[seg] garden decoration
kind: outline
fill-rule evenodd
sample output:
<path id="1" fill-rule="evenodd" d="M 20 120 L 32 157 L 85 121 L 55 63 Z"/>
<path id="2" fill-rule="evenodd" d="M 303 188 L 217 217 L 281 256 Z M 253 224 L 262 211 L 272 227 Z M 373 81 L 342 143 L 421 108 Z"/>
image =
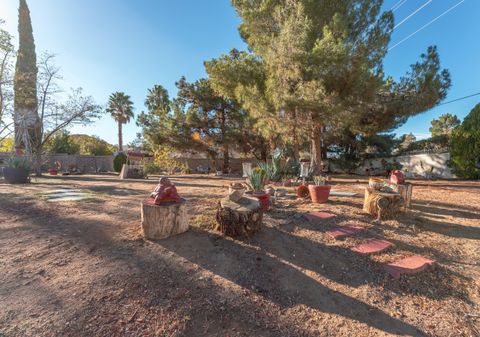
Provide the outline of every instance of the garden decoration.
<path id="1" fill-rule="evenodd" d="M 127 156 L 126 161 L 123 165 L 120 174 L 120 179 L 128 179 L 126 178 L 135 179 L 142 179 L 146 177 L 145 170 L 145 166 L 153 161 L 153 157 L 147 153 L 139 152 L 127 152 Z"/>
<path id="2" fill-rule="evenodd" d="M 182 233 L 188 230 L 188 219 L 186 209 L 186 200 L 180 197 L 174 184 L 166 177 L 161 177 L 159 183 L 151 194 L 150 197 L 143 201 L 141 207 L 141 225 L 144 236 L 149 239 L 162 239 L 173 235 Z"/>
<path id="3" fill-rule="evenodd" d="M 244 162 L 246 163 L 242 163 L 242 167 L 243 173 L 242 177 L 244 178 L 248 178 L 252 171 L 252 163 L 248 162 Z"/>
<path id="4" fill-rule="evenodd" d="M 30 170 L 30 166 L 26 158 L 14 155 L 14 156 L 10 157 L 7 162 L 7 166 L 3 170 L 3 174 L 6 181 L 11 184 L 16 184 L 27 183 L 30 181 L 29 174 Z"/>
<path id="5" fill-rule="evenodd" d="M 258 199 L 264 211 L 269 211 L 270 194 L 265 192 L 264 188 L 266 183 L 267 177 L 266 171 L 263 169 L 258 167 L 253 169 L 247 180 L 248 180 L 247 185 L 251 188 L 253 196 Z"/>
<path id="6" fill-rule="evenodd" d="M 314 185 L 310 184 L 308 187 L 309 192 L 311 199 L 313 203 L 324 203 L 328 201 L 329 196 L 331 188 L 331 185 L 326 185 L 326 178 L 322 176 L 315 176 L 314 179 Z"/>
<path id="7" fill-rule="evenodd" d="M 368 187 L 365 190 L 365 194 L 363 210 L 367 213 L 377 217 L 377 221 L 388 218 L 393 218 L 400 211 L 403 206 L 403 199 L 400 193 L 395 192 L 392 188 L 386 186 L 379 190 Z"/>
<path id="8" fill-rule="evenodd" d="M 243 196 L 246 190 L 245 186 L 243 184 L 239 183 L 233 183 L 229 185 L 229 193 L 228 198 L 233 201 L 235 202 L 241 199 Z"/>
<path id="9" fill-rule="evenodd" d="M 166 177 L 159 178 L 159 183 L 151 194 L 151 198 L 154 198 L 154 204 L 159 205 L 166 203 L 176 202 L 180 202 L 181 199 L 174 184 Z"/>
<path id="10" fill-rule="evenodd" d="M 263 216 L 263 209 L 260 203 L 256 198 L 248 197 L 243 197 L 238 200 L 234 201 L 229 198 L 222 199 L 219 203 L 216 215 L 216 220 L 218 224 L 216 230 L 220 231 L 222 234 L 233 237 L 250 237 L 261 229 Z"/>

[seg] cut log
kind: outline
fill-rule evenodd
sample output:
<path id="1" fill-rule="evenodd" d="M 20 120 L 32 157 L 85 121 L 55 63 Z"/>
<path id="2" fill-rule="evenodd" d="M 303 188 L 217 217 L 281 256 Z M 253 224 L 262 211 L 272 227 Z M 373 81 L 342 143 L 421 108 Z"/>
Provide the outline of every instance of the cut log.
<path id="1" fill-rule="evenodd" d="M 155 205 L 153 202 L 153 198 L 148 198 L 142 202 L 141 209 L 141 224 L 144 237 L 148 239 L 163 239 L 173 235 L 183 233 L 189 229 L 186 207 L 186 200 L 184 199 L 179 203 L 167 203 L 163 205 Z"/>
<path id="2" fill-rule="evenodd" d="M 243 197 L 235 202 L 227 198 L 221 200 L 217 210 L 216 219 L 218 224 L 216 229 L 220 231 L 222 234 L 233 237 L 249 237 L 260 230 L 261 228 L 263 216 L 263 211 L 258 200 L 250 197 Z"/>
<path id="3" fill-rule="evenodd" d="M 393 218 L 398 213 L 399 213 L 403 206 L 403 200 L 400 194 L 395 192 L 382 192 L 369 188 L 365 188 L 365 196 L 363 209 L 365 212 L 377 217 L 378 222 L 382 219 Z"/>

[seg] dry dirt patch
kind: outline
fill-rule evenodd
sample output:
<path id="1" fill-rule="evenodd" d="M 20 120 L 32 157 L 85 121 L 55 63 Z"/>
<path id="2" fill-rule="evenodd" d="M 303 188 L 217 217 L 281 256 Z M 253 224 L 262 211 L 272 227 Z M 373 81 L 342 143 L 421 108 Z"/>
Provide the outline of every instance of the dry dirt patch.
<path id="1" fill-rule="evenodd" d="M 355 197 L 334 197 L 325 205 L 297 204 L 292 196 L 277 201 L 275 207 L 265 218 L 265 228 L 250 240 L 235 240 L 222 237 L 210 229 L 214 223 L 215 207 L 231 180 L 208 176 L 193 175 L 173 178 L 180 192 L 190 203 L 192 229 L 187 233 L 161 241 L 143 241 L 139 231 L 139 203 L 155 186 L 156 180 L 122 181 L 110 176 L 46 177 L 25 186 L 11 186 L 0 181 L 0 335 L 7 336 L 384 336 L 476 336 L 479 330 L 480 182 L 415 182 L 413 211 L 377 226 L 361 210 L 363 180 L 355 178 L 334 179 L 335 190 L 359 192 Z M 382 272 L 378 264 L 418 253 L 439 262 L 434 271 L 393 280 Z M 384 238 L 395 244 L 395 248 L 372 258 L 357 255 L 348 248 L 371 236 Z M 74 188 L 96 195 L 96 200 L 50 203 L 40 196 L 45 190 Z M 368 233 L 341 241 L 330 240 L 324 231 L 336 225 L 348 223 L 360 224 L 368 227 Z M 336 213 L 338 217 L 318 224 L 311 224 L 299 215 L 312 210 L 323 210 Z"/>

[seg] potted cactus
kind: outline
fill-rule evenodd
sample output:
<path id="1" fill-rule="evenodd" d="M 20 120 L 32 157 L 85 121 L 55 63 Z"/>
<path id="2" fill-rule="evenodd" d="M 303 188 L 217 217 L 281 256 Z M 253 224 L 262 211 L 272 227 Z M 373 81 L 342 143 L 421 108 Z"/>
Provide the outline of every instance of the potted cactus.
<path id="1" fill-rule="evenodd" d="M 25 183 L 29 182 L 29 176 L 30 166 L 26 158 L 14 155 L 8 159 L 7 165 L 3 170 L 4 177 L 7 182 L 12 184 Z"/>
<path id="2" fill-rule="evenodd" d="M 331 188 L 331 185 L 327 185 L 326 182 L 326 178 L 322 176 L 316 176 L 312 179 L 314 180 L 314 185 L 311 184 L 307 186 L 313 203 L 324 203 L 328 201 L 329 196 Z"/>
<path id="3" fill-rule="evenodd" d="M 269 204 L 270 194 L 266 193 L 264 189 L 266 183 L 267 177 L 267 172 L 263 169 L 259 167 L 253 169 L 248 177 L 248 181 L 247 185 L 252 189 L 252 195 L 259 200 L 261 206 L 264 211 L 269 211 Z"/>

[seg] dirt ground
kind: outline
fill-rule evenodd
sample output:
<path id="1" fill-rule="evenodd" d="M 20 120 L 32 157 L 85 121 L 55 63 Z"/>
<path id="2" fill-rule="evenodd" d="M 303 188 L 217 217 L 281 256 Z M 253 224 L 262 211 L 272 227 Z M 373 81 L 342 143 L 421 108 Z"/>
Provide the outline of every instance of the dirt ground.
<path id="1" fill-rule="evenodd" d="M 226 194 L 226 186 L 234 180 L 208 176 L 192 175 L 172 178 L 182 195 L 188 199 L 191 229 L 186 233 L 160 241 L 145 241 L 140 234 L 140 202 L 155 186 L 156 180 L 122 181 L 110 176 L 43 177 L 25 186 L 12 186 L 0 181 L 0 337 L 30 336 L 282 336 L 480 336 L 480 182 L 448 181 L 414 181 L 413 209 L 397 219 L 374 224 L 371 217 L 362 213 L 364 179 L 354 177 L 334 178 L 334 190 L 358 192 L 356 197 L 331 197 L 329 203 L 320 205 L 298 204 L 292 192 L 284 199 L 277 200 L 274 208 L 266 215 L 262 231 L 249 240 L 235 240 L 223 237 L 212 230 L 217 202 Z M 394 280 L 382 271 L 379 263 L 418 253 L 438 261 L 437 269 Z M 375 257 L 362 257 L 348 249 L 364 237 L 383 237 L 396 244 L 394 249 Z M 40 193 L 59 188 L 77 188 L 98 196 L 96 200 L 56 203 L 48 202 Z M 353 223 L 368 226 L 368 233 L 342 241 L 331 240 L 323 233 L 335 225 Z M 316 224 L 309 223 L 300 215 L 311 210 L 333 211 L 338 217 Z"/>

